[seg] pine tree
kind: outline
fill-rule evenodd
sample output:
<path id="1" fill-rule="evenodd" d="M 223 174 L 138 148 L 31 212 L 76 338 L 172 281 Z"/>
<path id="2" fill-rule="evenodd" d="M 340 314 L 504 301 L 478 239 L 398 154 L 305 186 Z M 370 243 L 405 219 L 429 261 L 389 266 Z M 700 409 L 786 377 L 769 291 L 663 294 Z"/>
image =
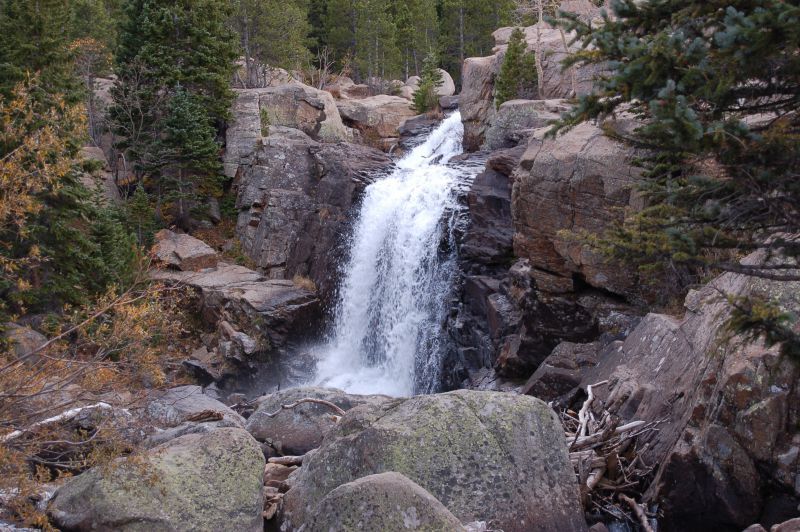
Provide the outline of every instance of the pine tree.
<path id="1" fill-rule="evenodd" d="M 120 31 L 120 45 L 117 56 L 121 84 L 132 83 L 129 77 L 137 75 L 140 68 L 146 73 L 143 90 L 155 93 L 165 88 L 173 89 L 179 84 L 199 98 L 212 120 L 221 122 L 228 117 L 232 96 L 230 85 L 235 61 L 239 55 L 236 37 L 227 24 L 231 14 L 230 3 L 226 0 L 131 0 L 126 11 L 127 18 Z M 145 94 L 147 101 L 156 99 L 152 94 Z"/>
<path id="2" fill-rule="evenodd" d="M 650 149 L 652 154 L 646 161 L 642 192 L 650 206 L 630 216 L 597 244 L 606 251 L 657 272 L 732 271 L 779 280 L 799 279 L 796 268 L 800 247 L 800 139 L 800 8 L 795 2 L 734 0 L 720 4 L 695 0 L 663 0 L 647 2 L 621 0 L 614 3 L 615 18 L 606 17 L 602 25 L 590 25 L 571 15 L 561 22 L 567 30 L 575 30 L 584 48 L 570 63 L 595 63 L 610 69 L 592 95 L 582 98 L 579 106 L 562 122 L 561 128 L 611 113 L 621 105 L 644 122 L 629 141 Z M 766 334 L 768 338 L 791 338 L 785 323 L 751 301 L 738 306 L 751 314 L 737 323 Z M 742 265 L 739 257 L 758 249 L 770 257 L 769 265 Z M 800 343 L 786 342 L 796 350 L 800 354 Z"/>
<path id="3" fill-rule="evenodd" d="M 69 46 L 69 25 L 70 13 L 68 0 L 4 0 L 0 5 L 0 95 L 10 98 L 17 84 L 26 80 L 30 75 L 38 74 L 37 84 L 42 87 L 43 91 L 37 91 L 37 96 L 42 97 L 53 94 L 60 94 L 69 104 L 79 102 L 82 96 L 80 84 L 72 72 L 72 56 Z"/>
<path id="4" fill-rule="evenodd" d="M 132 256 L 135 252 L 132 241 L 119 223 L 78 180 L 80 169 L 76 161 L 77 150 L 83 137 L 85 122 L 79 105 L 69 105 L 57 94 L 36 95 L 44 90 L 35 75 L 30 81 L 18 84 L 9 100 L 0 97 L 0 180 L 4 184 L 0 198 L 0 315 L 21 314 L 29 310 L 52 309 L 63 303 L 83 303 L 90 295 L 105 291 L 109 285 L 122 281 L 130 270 Z"/>
<path id="5" fill-rule="evenodd" d="M 439 106 L 439 98 L 437 92 L 443 81 L 443 77 L 438 68 L 438 56 L 431 50 L 425 58 L 419 86 L 413 96 L 413 102 L 414 110 L 420 114 L 436 110 Z"/>
<path id="6" fill-rule="evenodd" d="M 184 223 L 189 213 L 189 205 L 200 195 L 215 195 L 219 192 L 221 169 L 219 154 L 220 148 L 215 139 L 214 129 L 211 127 L 208 115 L 197 97 L 189 94 L 183 87 L 179 87 L 169 101 L 167 115 L 163 123 L 163 136 L 159 142 L 159 172 L 162 189 L 167 200 L 175 202 L 177 209 L 176 215 L 179 223 Z"/>
<path id="7" fill-rule="evenodd" d="M 440 6 L 440 45 L 443 61 L 443 68 L 449 72 L 459 74 L 465 58 L 489 55 L 494 45 L 492 34 L 499 27 L 508 25 L 512 22 L 515 5 L 514 0 L 498 0 L 490 2 L 483 0 L 442 0 Z"/>
<path id="8" fill-rule="evenodd" d="M 495 83 L 495 105 L 499 108 L 502 103 L 514 99 L 532 97 L 537 85 L 537 73 L 534 54 L 526 51 L 526 44 L 524 32 L 521 28 L 515 28 L 511 35 L 506 53 Z"/>
<path id="9" fill-rule="evenodd" d="M 249 64 L 254 61 L 261 65 L 265 65 L 293 70 L 299 70 L 305 67 L 310 60 L 309 43 L 309 35 L 311 31 L 307 1 L 302 0 L 235 0 L 231 26 L 240 38 L 241 47 Z"/>
<path id="10" fill-rule="evenodd" d="M 401 51 L 404 80 L 413 75 L 419 75 L 425 54 L 428 50 L 437 48 L 438 42 L 438 16 L 434 3 L 426 0 L 409 0 L 396 3 L 394 16 L 397 29 L 397 48 Z"/>
<path id="11" fill-rule="evenodd" d="M 150 201 L 142 183 L 138 183 L 133 195 L 127 203 L 124 221 L 134 235 L 135 234 L 139 245 L 148 248 L 152 245 L 152 240 L 156 225 L 155 220 L 155 212 L 150 203 Z"/>

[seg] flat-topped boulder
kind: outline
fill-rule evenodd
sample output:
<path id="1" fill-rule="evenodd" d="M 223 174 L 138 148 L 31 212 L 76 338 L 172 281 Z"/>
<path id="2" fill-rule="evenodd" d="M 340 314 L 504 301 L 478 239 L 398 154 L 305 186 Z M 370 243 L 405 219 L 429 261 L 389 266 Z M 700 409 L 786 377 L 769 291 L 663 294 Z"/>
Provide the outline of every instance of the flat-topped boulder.
<path id="1" fill-rule="evenodd" d="M 155 258 L 167 267 L 185 271 L 198 271 L 216 267 L 219 260 L 216 251 L 204 242 L 187 234 L 178 233 L 165 229 L 158 232 L 155 236 L 155 244 L 153 248 L 153 254 Z"/>
<path id="2" fill-rule="evenodd" d="M 290 280 L 270 279 L 246 267 L 220 262 L 216 268 L 195 272 L 167 270 L 154 270 L 150 276 L 156 280 L 192 287 L 199 293 L 199 312 L 206 323 L 217 331 L 213 345 L 185 362 L 190 370 L 199 372 L 213 380 L 218 380 L 255 367 L 256 363 L 282 363 L 289 346 L 313 337 L 320 315 L 320 301 L 310 287 L 300 285 Z"/>
<path id="3" fill-rule="evenodd" d="M 349 125 L 357 129 L 367 136 L 372 135 L 381 138 L 398 137 L 398 129 L 407 119 L 416 115 L 409 101 L 402 97 L 386 95 L 377 95 L 365 99 L 338 101 L 337 106 L 343 120 Z"/>

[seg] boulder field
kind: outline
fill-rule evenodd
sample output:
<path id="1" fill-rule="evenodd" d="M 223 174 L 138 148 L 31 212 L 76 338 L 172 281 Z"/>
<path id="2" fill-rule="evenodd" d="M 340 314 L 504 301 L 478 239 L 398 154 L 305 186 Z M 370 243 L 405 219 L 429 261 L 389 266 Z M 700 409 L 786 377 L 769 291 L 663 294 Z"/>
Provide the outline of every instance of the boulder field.
<path id="1" fill-rule="evenodd" d="M 56 490 L 47 510 L 56 525 L 68 530 L 262 530 L 264 526 L 277 530 L 457 530 L 553 531 L 586 529 L 573 470 L 569 462 L 562 428 L 552 409 L 533 397 L 492 392 L 462 391 L 404 399 L 352 396 L 336 390 L 302 388 L 263 397 L 245 425 L 237 413 L 193 385 L 155 395 L 138 416 L 147 421 L 149 436 L 141 452 L 71 478 Z M 335 404 L 344 414 L 332 417 L 331 404 Z M 301 456 L 276 456 L 276 451 L 295 452 Z M 292 404 L 309 399 L 321 400 L 317 403 Z"/>

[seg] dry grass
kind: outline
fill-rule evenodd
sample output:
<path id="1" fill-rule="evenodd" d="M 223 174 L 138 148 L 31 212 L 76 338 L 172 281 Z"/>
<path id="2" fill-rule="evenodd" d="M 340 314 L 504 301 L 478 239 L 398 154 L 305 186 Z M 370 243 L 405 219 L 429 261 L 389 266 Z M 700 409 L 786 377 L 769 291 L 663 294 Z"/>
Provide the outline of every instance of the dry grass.
<path id="1" fill-rule="evenodd" d="M 292 281 L 296 287 L 301 288 L 313 293 L 317 293 L 317 287 L 314 281 L 308 277 L 304 276 L 298 274 L 293 277 Z"/>
<path id="2" fill-rule="evenodd" d="M 87 308 L 66 310 L 49 321 L 50 341 L 36 350 L 20 357 L 9 344 L 0 353 L 0 493 L 9 518 L 28 525 L 48 529 L 47 518 L 34 506 L 42 485 L 112 461 L 117 457 L 135 452 L 137 444 L 130 435 L 142 433 L 132 412 L 141 407 L 147 390 L 191 382 L 180 369 L 180 362 L 194 346 L 193 327 L 185 310 L 192 308 L 193 293 L 184 288 L 171 288 L 143 281 L 121 294 L 110 292 Z"/>

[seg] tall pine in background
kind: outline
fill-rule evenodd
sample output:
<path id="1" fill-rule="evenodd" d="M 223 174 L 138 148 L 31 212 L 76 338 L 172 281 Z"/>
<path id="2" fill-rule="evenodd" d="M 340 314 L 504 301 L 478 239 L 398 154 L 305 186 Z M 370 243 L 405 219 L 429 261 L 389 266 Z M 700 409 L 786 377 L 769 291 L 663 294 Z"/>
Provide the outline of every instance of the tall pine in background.
<path id="1" fill-rule="evenodd" d="M 185 131 L 188 145 L 201 144 L 209 148 L 208 139 L 221 132 L 228 117 L 233 98 L 231 82 L 239 49 L 236 36 L 229 26 L 233 11 L 228 0 L 130 0 L 126 10 L 126 19 L 121 29 L 117 58 L 118 81 L 112 92 L 114 103 L 111 114 L 118 145 L 138 180 L 146 179 L 147 189 L 155 194 L 161 213 L 170 212 L 183 222 L 186 218 L 185 199 L 208 188 L 194 188 L 175 194 L 176 185 L 206 181 L 204 165 L 200 175 L 193 175 L 200 170 L 190 161 L 165 148 L 171 142 L 168 132 L 175 128 L 176 112 L 181 109 L 189 109 L 180 119 L 188 119 L 193 126 Z"/>

